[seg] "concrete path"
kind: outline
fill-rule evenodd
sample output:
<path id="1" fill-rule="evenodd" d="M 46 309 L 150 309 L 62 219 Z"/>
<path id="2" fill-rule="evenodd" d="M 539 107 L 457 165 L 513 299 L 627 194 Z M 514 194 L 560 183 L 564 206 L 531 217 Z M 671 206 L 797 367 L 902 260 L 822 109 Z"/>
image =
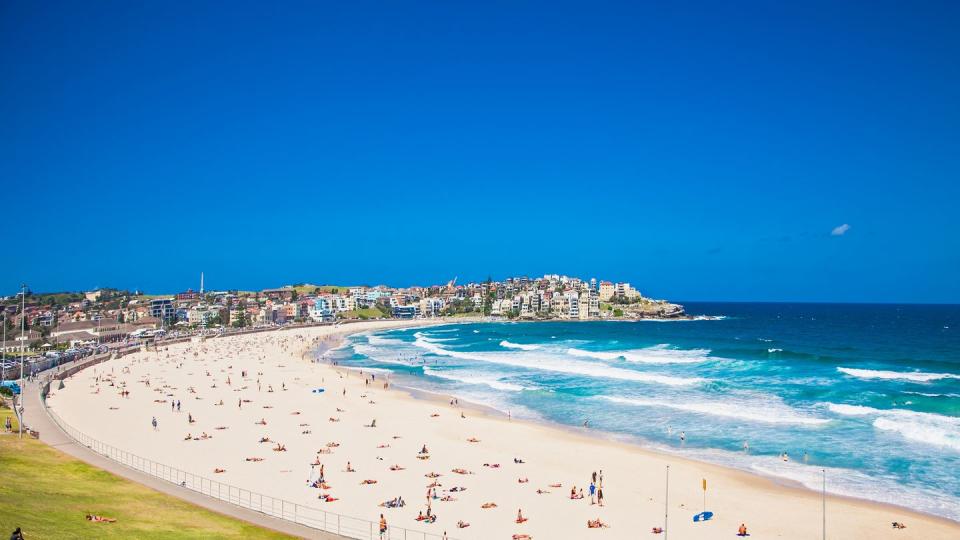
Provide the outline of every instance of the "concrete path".
<path id="1" fill-rule="evenodd" d="M 340 536 L 279 519 L 218 500 L 129 468 L 98 454 L 74 441 L 61 430 L 48 415 L 43 407 L 40 397 L 40 385 L 35 382 L 28 382 L 22 392 L 25 426 L 39 432 L 41 441 L 84 462 L 155 490 L 178 498 L 215 512 L 283 533 L 303 538 L 326 540 L 341 540 L 345 538 Z"/>

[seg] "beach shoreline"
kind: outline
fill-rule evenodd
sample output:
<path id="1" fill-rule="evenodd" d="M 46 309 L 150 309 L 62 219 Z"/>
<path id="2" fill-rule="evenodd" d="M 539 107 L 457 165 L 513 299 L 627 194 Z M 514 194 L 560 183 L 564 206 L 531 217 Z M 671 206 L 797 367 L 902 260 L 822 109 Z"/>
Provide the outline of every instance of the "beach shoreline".
<path id="1" fill-rule="evenodd" d="M 358 385 L 363 393 L 376 394 L 376 403 L 387 402 L 390 415 L 377 411 L 378 419 L 413 433 L 426 430 L 422 438 L 436 439 L 431 445 L 440 444 L 452 454 L 465 444 L 460 436 L 451 437 L 451 432 L 462 430 L 459 421 L 485 433 L 483 440 L 495 440 L 496 451 L 505 462 L 510 453 L 523 454 L 529 463 L 535 455 L 537 462 L 543 462 L 539 487 L 545 488 L 546 478 L 552 475 L 569 475 L 568 467 L 572 464 L 586 471 L 590 465 L 569 462 L 583 460 L 583 455 L 593 455 L 597 461 L 615 464 L 604 468 L 621 479 L 632 475 L 629 471 L 638 471 L 640 477 L 650 478 L 651 486 L 611 485 L 613 494 L 622 489 L 630 494 L 630 500 L 647 502 L 642 509 L 632 509 L 621 502 L 611 503 L 602 512 L 596 507 L 576 508 L 581 525 L 585 516 L 601 515 L 615 525 L 598 533 L 611 538 L 621 537 L 635 517 L 634 513 L 641 510 L 645 526 L 662 526 L 663 503 L 660 485 L 663 480 L 653 481 L 655 477 L 662 477 L 664 465 L 671 465 L 671 482 L 689 485 L 698 484 L 698 477 L 709 478 L 717 491 L 729 490 L 737 495 L 726 494 L 720 499 L 724 504 L 710 505 L 717 513 L 717 518 L 709 524 L 698 528 L 671 516 L 670 527 L 686 531 L 683 537 L 698 538 L 713 537 L 710 526 L 735 527 L 733 515 L 739 507 L 738 500 L 753 501 L 762 506 L 792 505 L 803 509 L 800 524 L 790 520 L 780 527 L 780 534 L 808 536 L 813 530 L 809 523 L 820 521 L 820 495 L 803 486 L 791 486 L 758 474 L 659 452 L 636 444 L 617 440 L 614 435 L 596 431 L 581 432 L 576 428 L 529 420 L 507 419 L 492 409 L 463 402 L 459 408 L 450 408 L 449 401 L 453 396 L 426 395 L 416 389 L 394 388 L 382 391 L 376 386 L 367 386 L 354 368 L 330 365 L 324 360 L 317 361 L 317 346 L 308 340 L 292 340 L 299 345 L 295 351 L 286 350 L 288 357 L 303 360 L 308 354 L 312 361 L 296 367 L 305 369 L 290 372 L 311 377 L 303 383 L 308 387 L 329 377 L 338 377 L 332 380 L 343 383 L 344 392 L 354 393 Z M 922 530 L 925 538 L 950 538 L 960 530 L 960 525 L 948 519 L 882 503 L 831 494 L 827 496 L 829 521 L 833 530 L 845 530 L 849 537 L 869 536 L 883 538 L 890 534 L 890 521 L 908 522 L 912 534 Z M 432 326 L 452 323 L 442 320 L 396 323 L 372 329 L 351 325 L 323 330 L 291 329 L 268 333 L 280 340 L 304 333 L 309 336 L 320 335 L 326 340 L 325 352 L 341 345 L 346 335 L 387 329 Z M 475 523 L 473 527 L 459 530 L 448 520 L 443 525 L 452 538 L 475 538 L 508 533 L 518 528 L 507 521 L 481 528 L 479 523 L 492 513 L 464 508 L 460 514 Z M 94 401 L 79 393 L 72 393 L 70 381 L 82 377 L 89 381 L 91 373 L 87 370 L 71 378 L 65 391 L 53 399 L 54 406 L 59 409 L 58 400 L 65 395 L 78 406 L 58 411 L 70 425 L 80 421 L 79 411 L 89 409 Z M 369 500 L 354 489 L 342 500 L 357 499 L 336 509 L 369 519 L 383 508 L 368 509 Z M 509 493 L 512 499 L 524 505 L 539 518 L 556 509 L 540 503 L 547 497 L 525 493 Z M 671 506 L 671 512 L 691 513 L 698 498 L 695 489 L 677 487 L 678 494 L 671 493 L 671 503 L 677 501 L 678 507 Z M 204 344 L 186 344 L 174 350 L 184 349 L 182 358 L 189 359 L 185 352 L 192 347 L 202 348 L 223 340 L 224 348 L 231 342 L 244 340 L 264 346 L 275 339 L 261 336 L 216 338 Z M 514 482 L 511 488 L 505 488 L 501 479 L 486 486 L 471 487 L 487 498 L 526 486 Z M 746 520 L 754 530 L 777 529 L 760 512 L 742 511 L 741 519 Z M 350 450 L 366 468 L 376 463 L 371 449 L 358 447 Z M 442 421 L 431 422 L 432 414 L 441 414 L 445 410 L 462 410 L 469 418 L 447 420 L 445 412 Z M 403 497 L 416 502 L 419 489 L 415 480 L 408 479 L 401 491 L 412 493 Z M 524 528 L 552 538 L 551 529 L 538 518 L 539 523 Z M 145 368 L 142 358 L 111 361 L 140 369 Z M 553 453 L 564 454 L 568 462 L 557 464 L 551 462 Z M 86 422 L 107 436 L 117 437 L 111 430 Z M 263 484 L 263 480 L 249 475 L 242 479 L 253 485 Z M 369 431 L 355 426 L 350 432 L 357 436 L 368 435 Z M 362 405 L 351 395 L 342 397 L 352 407 Z M 521 435 L 526 445 L 518 451 L 516 442 Z M 425 419 L 411 422 L 403 413 Z M 434 424 L 443 426 L 437 431 L 429 430 Z M 323 398 L 338 399 L 335 395 L 328 393 Z M 467 445 L 465 450 L 474 450 L 477 446 Z M 580 480 L 576 484 L 585 487 L 587 482 Z M 544 446 L 557 450 L 544 452 Z M 289 433 L 283 437 L 288 440 L 294 435 Z M 851 512 L 860 518 L 851 520 Z M 204 359 L 209 364 L 217 361 L 212 359 Z M 560 506 L 571 502 L 560 500 Z M 437 512 L 451 513 L 445 508 Z M 342 413 L 344 422 L 349 413 Z M 772 503 L 763 504 L 769 499 L 774 499 Z M 284 370 L 291 369 L 280 363 Z"/>

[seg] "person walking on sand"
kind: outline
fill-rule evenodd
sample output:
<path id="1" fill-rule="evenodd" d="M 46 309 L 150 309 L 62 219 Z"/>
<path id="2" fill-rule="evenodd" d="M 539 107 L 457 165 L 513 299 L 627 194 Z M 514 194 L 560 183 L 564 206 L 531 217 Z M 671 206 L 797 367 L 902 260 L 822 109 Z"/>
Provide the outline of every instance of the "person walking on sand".
<path id="1" fill-rule="evenodd" d="M 154 431 L 158 431 L 158 422 L 155 416 L 154 416 L 151 423 Z"/>
<path id="2" fill-rule="evenodd" d="M 379 529 L 380 539 L 382 540 L 387 532 L 387 522 L 383 514 L 380 514 Z"/>
<path id="3" fill-rule="evenodd" d="M 598 504 L 600 507 L 604 507 L 603 500 L 603 498 L 604 500 L 602 488 L 598 488 L 597 492 L 597 496 Z"/>

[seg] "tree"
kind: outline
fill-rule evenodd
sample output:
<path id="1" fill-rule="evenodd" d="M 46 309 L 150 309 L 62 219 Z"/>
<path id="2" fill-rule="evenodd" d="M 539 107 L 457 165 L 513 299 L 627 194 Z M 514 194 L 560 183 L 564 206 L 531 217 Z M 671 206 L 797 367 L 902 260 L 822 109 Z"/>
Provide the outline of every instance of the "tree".
<path id="1" fill-rule="evenodd" d="M 616 317 L 622 317 L 624 312 L 623 311 L 622 309 L 618 308 L 617 308 L 613 310 L 613 315 Z"/>

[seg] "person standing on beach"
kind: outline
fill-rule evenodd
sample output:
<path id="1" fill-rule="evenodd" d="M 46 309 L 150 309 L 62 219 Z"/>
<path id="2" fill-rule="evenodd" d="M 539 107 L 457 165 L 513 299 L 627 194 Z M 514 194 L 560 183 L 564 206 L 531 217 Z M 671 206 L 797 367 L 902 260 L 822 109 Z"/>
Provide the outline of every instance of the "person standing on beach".
<path id="1" fill-rule="evenodd" d="M 603 492 L 601 487 L 597 491 L 597 498 L 599 506 L 603 507 Z"/>
<path id="2" fill-rule="evenodd" d="M 382 540 L 387 532 L 387 521 L 382 513 L 380 516 L 379 528 L 380 538 Z"/>
<path id="3" fill-rule="evenodd" d="M 598 488 L 602 488 L 603 486 L 603 473 L 602 468 L 599 473 L 599 477 Z"/>
<path id="4" fill-rule="evenodd" d="M 595 504 L 595 500 L 594 497 L 596 492 L 596 488 L 595 483 L 591 481 L 590 485 L 589 486 L 589 492 L 591 503 L 591 505 Z"/>
<path id="5" fill-rule="evenodd" d="M 158 422 L 155 416 L 152 419 L 152 426 L 154 430 L 154 431 L 158 431 Z"/>

